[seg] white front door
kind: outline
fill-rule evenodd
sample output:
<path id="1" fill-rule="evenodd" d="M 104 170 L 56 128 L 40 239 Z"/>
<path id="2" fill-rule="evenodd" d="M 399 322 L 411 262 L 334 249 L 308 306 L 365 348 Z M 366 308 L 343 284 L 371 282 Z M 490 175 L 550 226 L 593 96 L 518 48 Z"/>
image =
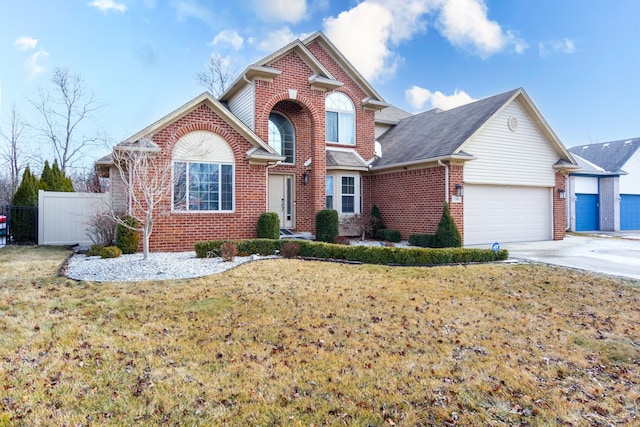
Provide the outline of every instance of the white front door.
<path id="1" fill-rule="evenodd" d="M 277 213 L 280 219 L 280 228 L 295 228 L 294 191 L 294 175 L 280 175 L 274 174 L 269 176 L 269 211 Z"/>

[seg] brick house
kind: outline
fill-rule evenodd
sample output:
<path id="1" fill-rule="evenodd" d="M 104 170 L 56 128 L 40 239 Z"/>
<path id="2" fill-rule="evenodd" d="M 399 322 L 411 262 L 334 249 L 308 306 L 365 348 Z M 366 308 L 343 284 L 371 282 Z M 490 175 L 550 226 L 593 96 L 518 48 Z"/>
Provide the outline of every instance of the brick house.
<path id="1" fill-rule="evenodd" d="M 412 115 L 389 105 L 323 34 L 318 32 L 303 41 L 297 40 L 245 69 L 218 100 L 206 92 L 117 145 L 137 149 L 142 143 L 172 167 L 175 182 L 157 220 L 150 244 L 151 251 L 192 250 L 196 240 L 255 237 L 258 217 L 264 211 L 278 212 L 282 228 L 315 233 L 315 213 L 326 208 L 336 209 L 343 217 L 369 211 L 374 204 L 379 207 L 387 227 L 400 230 L 404 239 L 413 233 L 434 233 L 446 200 L 467 245 L 503 241 L 563 239 L 565 230 L 565 206 L 559 190 L 564 190 L 566 173 L 578 167 L 524 91 L 519 89 L 444 112 L 434 111 Z M 118 175 L 108 155 L 96 163 L 111 170 L 113 205 L 127 211 L 127 195 L 118 184 Z"/>

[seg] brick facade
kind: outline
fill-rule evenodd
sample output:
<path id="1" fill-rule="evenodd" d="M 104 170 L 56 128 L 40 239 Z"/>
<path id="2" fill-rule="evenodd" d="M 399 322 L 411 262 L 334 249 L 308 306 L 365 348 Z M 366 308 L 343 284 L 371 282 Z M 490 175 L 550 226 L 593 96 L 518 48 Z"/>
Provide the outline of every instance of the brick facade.
<path id="1" fill-rule="evenodd" d="M 566 235 L 567 222 L 566 219 L 566 199 L 561 198 L 558 189 L 567 190 L 567 177 L 565 173 L 560 172 L 556 172 L 555 177 L 555 185 L 553 193 L 553 240 L 563 240 Z"/>
<path id="2" fill-rule="evenodd" d="M 164 199 L 155 216 L 154 226 L 150 241 L 150 251 L 186 251 L 193 250 L 195 242 L 200 240 L 233 238 L 248 238 L 255 237 L 257 222 L 260 214 L 265 211 L 266 203 L 265 193 L 266 177 L 264 166 L 250 165 L 246 157 L 246 152 L 253 147 L 226 122 L 219 117 L 204 104 L 152 136 L 152 140 L 162 149 L 159 155 L 162 163 L 170 162 L 175 143 L 183 136 L 192 131 L 201 130 L 213 132 L 223 137 L 233 151 L 235 159 L 235 211 L 231 213 L 203 212 L 171 212 L 171 195 Z"/>
<path id="3" fill-rule="evenodd" d="M 267 66 L 281 73 L 272 75 L 272 80 L 258 79 L 252 81 L 255 133 L 262 141 L 269 141 L 269 114 L 276 111 L 291 121 L 295 134 L 295 158 L 293 164 L 250 164 L 246 153 L 256 146 L 247 140 L 233 125 L 216 113 L 204 102 L 192 110 L 165 124 L 151 136 L 161 151 L 159 155 L 165 164 L 170 162 L 174 146 L 179 139 L 190 132 L 203 130 L 212 132 L 222 137 L 232 149 L 235 161 L 234 212 L 171 212 L 171 197 L 167 197 L 156 217 L 150 244 L 150 251 L 176 251 L 193 250 L 194 243 L 201 240 L 255 238 L 258 217 L 268 209 L 269 174 L 288 174 L 295 177 L 294 199 L 295 230 L 315 233 L 315 215 L 326 206 L 326 147 L 355 149 L 366 162 L 373 158 L 375 146 L 375 111 L 363 108 L 363 101 L 371 96 L 357 76 L 349 74 L 317 38 L 305 47 L 342 85 L 333 90 L 347 94 L 355 108 L 355 145 L 327 144 L 325 136 L 325 99 L 329 92 L 312 88 L 308 79 L 318 71 L 299 55 L 299 48 L 294 48 L 276 57 Z M 463 185 L 463 162 L 433 163 L 375 173 L 350 171 L 361 176 L 362 211 L 367 214 L 375 203 L 379 208 L 387 228 L 399 230 L 404 240 L 414 233 L 435 233 L 446 199 L 449 203 L 450 212 L 464 237 L 464 202 L 453 199 L 457 192 L 456 185 Z M 557 172 L 553 200 L 553 239 L 562 239 L 565 235 L 566 220 L 565 199 L 560 199 L 557 188 L 565 188 L 565 175 Z M 309 182 L 305 184 L 302 178 L 303 172 L 309 173 Z M 449 185 L 445 192 L 447 177 Z"/>

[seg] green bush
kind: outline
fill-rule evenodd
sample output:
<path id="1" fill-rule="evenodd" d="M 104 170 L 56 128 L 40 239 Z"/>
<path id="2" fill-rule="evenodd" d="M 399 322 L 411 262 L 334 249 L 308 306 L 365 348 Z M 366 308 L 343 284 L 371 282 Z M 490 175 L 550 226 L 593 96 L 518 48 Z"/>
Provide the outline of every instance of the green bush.
<path id="1" fill-rule="evenodd" d="M 437 247 L 437 238 L 435 235 L 427 234 L 414 234 L 409 236 L 409 245 L 427 248 L 432 248 Z"/>
<path id="2" fill-rule="evenodd" d="M 105 247 L 104 245 L 98 244 L 92 244 L 86 253 L 86 256 L 100 256 L 102 251 Z"/>
<path id="3" fill-rule="evenodd" d="M 370 232 L 370 237 L 376 237 L 379 230 L 387 228 L 386 227 L 382 219 L 381 213 L 377 205 L 372 205 L 370 215 L 371 219 Z"/>
<path id="4" fill-rule="evenodd" d="M 462 239 L 459 231 L 452 217 L 451 216 L 448 203 L 445 202 L 442 215 L 435 234 L 437 241 L 437 247 L 447 248 L 445 247 L 461 247 L 462 243 Z"/>
<path id="5" fill-rule="evenodd" d="M 129 215 L 124 215 L 119 219 L 130 227 L 120 224 L 119 222 L 116 228 L 115 246 L 116 246 L 121 250 L 123 254 L 133 254 L 137 252 L 139 245 L 139 237 L 138 232 L 131 229 L 129 227 L 137 228 L 138 224 L 137 220 L 133 217 Z"/>
<path id="6" fill-rule="evenodd" d="M 384 229 L 379 229 L 376 235 L 379 239 L 396 243 L 401 241 L 401 233 L 397 230 L 395 230 L 383 228 Z"/>
<path id="7" fill-rule="evenodd" d="M 339 235 L 339 222 L 338 211 L 330 209 L 326 209 L 318 212 L 316 216 L 316 237 L 317 241 L 333 243 L 335 237 Z"/>
<path id="8" fill-rule="evenodd" d="M 242 240 L 236 241 L 222 240 L 202 241 L 195 244 L 196 255 L 200 258 L 206 258 L 208 253 L 219 254 L 221 246 L 225 243 L 232 242 L 239 248 L 252 248 L 259 247 L 264 250 L 263 255 L 273 254 L 278 249 L 284 257 L 283 248 L 289 243 L 294 243 L 299 249 L 299 256 L 309 258 L 340 260 L 370 264 L 393 265 L 430 265 L 496 261 L 508 259 L 508 253 L 505 249 L 495 252 L 489 249 L 449 248 L 402 248 L 396 247 L 355 245 L 351 246 L 302 240 L 272 240 L 258 239 L 256 240 Z"/>
<path id="9" fill-rule="evenodd" d="M 280 249 L 281 245 L 280 240 L 268 239 L 248 239 L 235 241 L 229 240 L 218 240 L 200 241 L 195 243 L 195 247 L 196 257 L 201 258 L 205 258 L 213 256 L 220 256 L 222 245 L 227 242 L 231 242 L 235 244 L 237 248 L 237 256 L 247 256 L 252 254 L 265 255 L 273 255 L 275 251 Z"/>
<path id="10" fill-rule="evenodd" d="M 278 214 L 274 212 L 266 212 L 261 214 L 258 221 L 257 232 L 257 238 L 274 239 L 278 239 L 280 232 L 280 222 Z"/>
<path id="11" fill-rule="evenodd" d="M 117 258 L 121 256 L 123 252 L 116 246 L 107 246 L 109 247 L 105 247 L 101 250 L 100 255 L 103 258 Z"/>

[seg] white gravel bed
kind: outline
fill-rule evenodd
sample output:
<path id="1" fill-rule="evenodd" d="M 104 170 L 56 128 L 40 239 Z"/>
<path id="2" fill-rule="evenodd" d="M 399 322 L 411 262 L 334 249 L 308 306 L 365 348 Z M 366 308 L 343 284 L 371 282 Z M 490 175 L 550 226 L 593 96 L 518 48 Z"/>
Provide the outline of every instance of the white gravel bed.
<path id="1" fill-rule="evenodd" d="M 196 258 L 195 252 L 185 252 L 163 253 L 155 252 L 150 254 L 145 262 L 141 253 L 121 256 L 117 258 L 103 259 L 98 256 L 88 257 L 82 254 L 75 254 L 69 260 L 64 274 L 71 279 L 99 282 L 132 281 L 153 281 L 173 279 L 182 279 L 200 277 L 223 272 L 242 264 L 253 260 L 275 258 L 271 256 L 261 256 L 235 257 L 234 261 L 225 262 L 220 258 Z"/>
<path id="2" fill-rule="evenodd" d="M 241 264 L 255 260 L 274 258 L 276 256 L 262 256 L 254 255 L 246 257 L 237 257 L 231 262 L 225 262 L 220 258 L 196 258 L 195 252 L 154 252 L 149 254 L 148 260 L 144 262 L 142 253 L 123 255 L 117 258 L 103 259 L 98 256 L 88 257 L 82 254 L 75 254 L 68 261 L 64 274 L 71 279 L 99 282 L 146 281 L 157 281 L 173 279 L 183 279 L 201 277 L 224 272 Z M 353 238 L 350 243 L 354 245 L 381 246 L 379 241 L 362 241 Z M 408 242 L 404 241 L 393 245 L 401 247 L 409 247 Z"/>

